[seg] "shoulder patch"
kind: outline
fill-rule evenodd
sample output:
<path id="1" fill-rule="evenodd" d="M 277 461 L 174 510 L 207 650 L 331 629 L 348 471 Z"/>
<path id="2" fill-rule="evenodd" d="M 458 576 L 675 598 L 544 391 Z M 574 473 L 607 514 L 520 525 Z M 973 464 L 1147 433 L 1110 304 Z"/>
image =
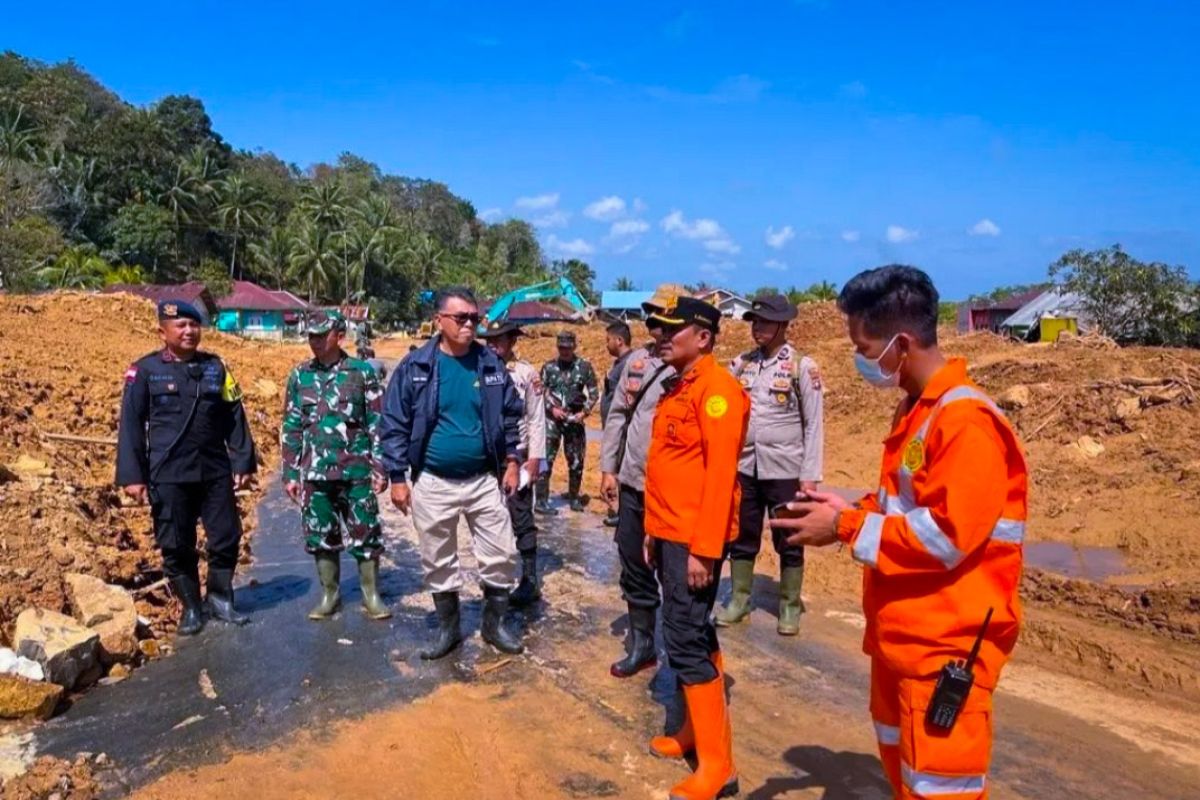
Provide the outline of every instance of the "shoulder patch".
<path id="1" fill-rule="evenodd" d="M 131 385 L 135 381 L 138 374 L 138 366 L 135 364 L 129 366 L 124 374 L 124 382 Z"/>
<path id="2" fill-rule="evenodd" d="M 232 374 L 226 366 L 225 371 L 225 379 L 222 387 L 221 394 L 223 400 L 230 403 L 239 402 L 242 398 L 243 394 L 241 388 Z"/>
<path id="3" fill-rule="evenodd" d="M 809 375 L 813 388 L 818 391 L 822 390 L 822 381 L 819 369 L 815 362 L 809 362 Z"/>
<path id="4" fill-rule="evenodd" d="M 705 412 L 708 417 L 718 419 L 724 416 L 728 410 L 728 401 L 721 395 L 713 395 L 708 398 L 705 403 Z"/>

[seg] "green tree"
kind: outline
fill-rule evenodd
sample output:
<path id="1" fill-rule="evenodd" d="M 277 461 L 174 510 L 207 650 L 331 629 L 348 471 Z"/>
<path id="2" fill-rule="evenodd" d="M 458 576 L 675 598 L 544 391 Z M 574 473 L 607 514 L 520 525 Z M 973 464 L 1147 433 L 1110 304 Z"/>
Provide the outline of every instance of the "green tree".
<path id="1" fill-rule="evenodd" d="M 327 290 L 333 277 L 337 274 L 339 263 L 339 255 L 335 245 L 335 237 L 322 226 L 312 221 L 308 221 L 301 226 L 293 240 L 291 254 L 291 263 L 294 276 L 305 289 L 310 303 L 315 303 Z"/>
<path id="2" fill-rule="evenodd" d="M 0 225 L 0 288 L 10 291 L 32 291 L 39 287 L 39 271 L 56 259 L 64 247 L 64 242 L 58 227 L 44 217 L 33 215 L 21 218 L 10 225 Z"/>
<path id="3" fill-rule="evenodd" d="M 613 285 L 613 291 L 636 291 L 637 287 L 632 279 L 623 275 L 615 281 Z"/>
<path id="4" fill-rule="evenodd" d="M 811 302 L 828 302 L 836 300 L 838 296 L 838 288 L 835 284 L 824 280 L 813 284 L 805 291 Z"/>
<path id="5" fill-rule="evenodd" d="M 144 272 L 139 266 L 119 265 L 110 268 L 103 276 L 103 284 L 107 286 L 116 284 L 129 285 L 146 284 L 147 280 Z"/>
<path id="6" fill-rule="evenodd" d="M 1196 311 L 1197 287 L 1189 278 L 1185 268 L 1158 262 L 1142 262 L 1132 257 L 1117 244 L 1107 248 L 1088 252 L 1078 249 L 1067 252 L 1049 267 L 1049 276 L 1060 282 L 1064 290 L 1080 295 L 1082 310 L 1101 333 L 1120 341 L 1156 345 L 1184 345 L 1196 332 Z"/>
<path id="7" fill-rule="evenodd" d="M 110 265 L 91 248 L 84 246 L 69 247 L 61 253 L 51 266 L 41 269 L 40 277 L 47 287 L 57 289 L 93 289 L 102 285 L 105 275 L 110 271 Z"/>
<path id="8" fill-rule="evenodd" d="M 215 259 L 207 258 L 202 260 L 192 273 L 192 279 L 200 282 L 206 287 L 216 300 L 230 295 L 233 290 L 233 281 L 226 272 L 223 264 Z"/>
<path id="9" fill-rule="evenodd" d="M 293 238 L 289 230 L 282 224 L 277 223 L 269 226 L 265 235 L 249 243 L 250 260 L 256 275 L 269 281 L 277 289 L 283 289 L 287 283 L 291 268 Z"/>
<path id="10" fill-rule="evenodd" d="M 781 293 L 777 286 L 761 286 L 753 292 L 751 297 L 754 298 L 770 295 L 777 295 Z"/>
<path id="11" fill-rule="evenodd" d="M 121 261 L 148 269 L 156 278 L 168 278 L 164 267 L 169 263 L 174 240 L 171 212 L 157 205 L 142 203 L 129 203 L 121 208 L 111 226 L 112 251 Z"/>
<path id="12" fill-rule="evenodd" d="M 232 244 L 230 256 L 229 270 L 230 278 L 234 277 L 237 258 L 239 238 L 243 229 L 252 230 L 260 227 L 263 215 L 267 210 L 267 206 L 257 194 L 254 188 L 238 173 L 224 179 L 217 186 L 218 193 L 217 216 L 225 231 L 232 231 Z"/>

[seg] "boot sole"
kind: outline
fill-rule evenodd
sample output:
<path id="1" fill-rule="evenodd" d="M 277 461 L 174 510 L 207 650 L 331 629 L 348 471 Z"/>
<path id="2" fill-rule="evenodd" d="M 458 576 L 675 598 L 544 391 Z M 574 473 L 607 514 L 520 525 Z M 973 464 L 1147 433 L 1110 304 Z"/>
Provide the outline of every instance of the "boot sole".
<path id="1" fill-rule="evenodd" d="M 460 648 L 463 643 L 461 639 L 450 648 L 444 652 L 436 654 L 431 653 L 421 652 L 419 654 L 420 659 L 426 661 L 435 661 L 447 657 Z"/>
<path id="2" fill-rule="evenodd" d="M 740 787 L 736 776 L 722 787 L 715 797 L 719 800 L 723 798 L 734 797 L 740 792 Z M 669 800 L 692 800 L 681 795 L 671 794 Z"/>
<path id="3" fill-rule="evenodd" d="M 315 621 L 321 621 L 333 618 L 342 608 L 342 604 L 340 598 L 335 603 L 332 612 L 323 615 L 316 612 L 310 612 L 306 615 L 308 620 Z"/>
<path id="4" fill-rule="evenodd" d="M 520 655 L 524 653 L 525 649 L 522 645 L 519 649 L 512 649 L 504 647 L 494 642 L 485 639 L 484 642 L 498 652 L 507 655 Z"/>
<path id="5" fill-rule="evenodd" d="M 640 665 L 630 672 L 624 672 L 617 670 L 616 665 L 610 666 L 610 675 L 619 679 L 625 679 L 633 677 L 642 672 L 648 669 L 654 668 L 658 666 L 657 657 Z"/>
<path id="6" fill-rule="evenodd" d="M 675 755 L 659 752 L 652 747 L 648 747 L 649 754 L 661 760 L 670 761 L 687 760 L 689 757 L 694 755 L 694 749 L 685 752 L 677 756 Z"/>
<path id="7" fill-rule="evenodd" d="M 373 613 L 364 608 L 362 614 L 369 619 L 378 621 L 390 619 L 393 615 L 390 611 L 378 613 Z"/>
<path id="8" fill-rule="evenodd" d="M 718 627 L 732 627 L 741 624 L 747 620 L 751 615 L 747 614 L 734 620 L 724 620 L 720 618 L 714 618 L 714 624 Z"/>

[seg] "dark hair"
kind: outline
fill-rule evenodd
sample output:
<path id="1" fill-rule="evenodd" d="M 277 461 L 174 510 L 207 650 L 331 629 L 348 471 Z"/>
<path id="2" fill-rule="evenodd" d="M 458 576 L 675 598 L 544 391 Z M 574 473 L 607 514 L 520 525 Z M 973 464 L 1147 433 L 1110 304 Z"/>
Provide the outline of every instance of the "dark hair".
<path id="1" fill-rule="evenodd" d="M 838 299 L 838 307 L 845 314 L 862 320 L 868 333 L 874 336 L 892 336 L 903 331 L 913 334 L 922 346 L 929 347 L 937 344 L 937 333 L 939 294 L 928 275 L 918 268 L 893 264 L 861 272 L 844 285 Z"/>
<path id="2" fill-rule="evenodd" d="M 438 290 L 435 299 L 435 309 L 439 312 L 443 312 L 450 299 L 459 299 L 478 307 L 478 302 L 473 292 L 468 287 L 450 287 Z"/>
<path id="3" fill-rule="evenodd" d="M 632 334 L 629 325 L 623 321 L 615 321 L 608 324 L 606 328 L 606 333 L 620 338 L 626 345 L 630 345 L 632 340 Z"/>

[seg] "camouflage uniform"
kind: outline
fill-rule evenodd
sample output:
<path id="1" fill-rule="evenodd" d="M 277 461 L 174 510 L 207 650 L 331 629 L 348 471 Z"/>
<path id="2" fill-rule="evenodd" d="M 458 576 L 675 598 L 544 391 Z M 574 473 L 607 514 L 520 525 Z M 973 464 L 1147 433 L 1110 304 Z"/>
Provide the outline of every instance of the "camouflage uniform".
<path id="1" fill-rule="evenodd" d="M 591 412 L 599 399 L 600 394 L 596 374 L 590 362 L 577 357 L 568 364 L 556 359 L 546 363 L 541 370 L 541 379 L 545 390 L 547 415 L 546 468 L 543 485 L 548 486 L 552 470 L 560 445 L 564 448 L 569 474 L 569 497 L 578 498 L 582 482 L 586 449 L 586 429 L 581 421 L 554 420 L 551 409 L 562 408 L 572 415 L 583 415 Z"/>
<path id="2" fill-rule="evenodd" d="M 281 438 L 284 481 L 302 483 L 302 519 L 307 552 L 349 550 L 356 560 L 377 559 L 382 550 L 378 503 L 371 484 L 373 476 L 383 476 L 378 426 L 381 417 L 382 389 L 377 372 L 367 362 L 351 358 L 343 352 L 336 363 L 327 367 L 314 358 L 295 367 L 289 377 Z M 343 541 L 343 527 L 348 541 Z"/>

